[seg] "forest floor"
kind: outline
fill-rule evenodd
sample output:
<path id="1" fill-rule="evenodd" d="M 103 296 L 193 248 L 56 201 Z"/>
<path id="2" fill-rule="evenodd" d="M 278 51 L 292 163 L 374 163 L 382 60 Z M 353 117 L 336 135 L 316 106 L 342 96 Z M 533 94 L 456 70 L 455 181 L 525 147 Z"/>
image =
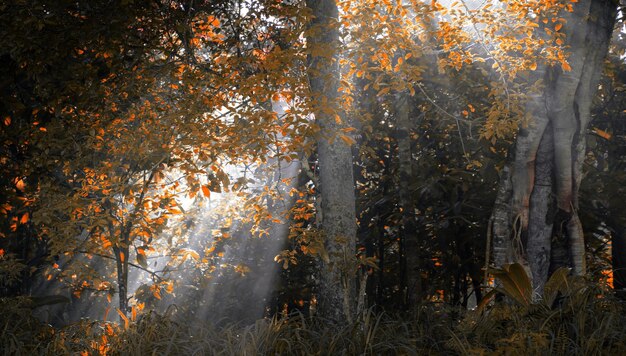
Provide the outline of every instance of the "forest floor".
<path id="1" fill-rule="evenodd" d="M 217 326 L 201 321 L 191 322 L 188 316 L 174 312 L 159 313 L 148 311 L 122 323 L 96 321 L 85 319 L 61 328 L 55 328 L 38 321 L 32 314 L 32 306 L 27 298 L 2 299 L 0 321 L 0 349 L 4 355 L 274 355 L 369 355 L 482 354 L 574 355 L 621 354 L 626 351 L 626 304 L 602 286 L 586 283 L 570 293 L 560 293 L 550 306 L 540 302 L 523 305 L 513 302 L 495 302 L 480 310 L 468 311 L 432 303 L 423 304 L 412 312 L 396 313 L 379 313 L 369 310 L 357 316 L 353 322 L 330 323 L 317 317 L 294 315 L 259 320 L 247 325 L 236 323 Z"/>

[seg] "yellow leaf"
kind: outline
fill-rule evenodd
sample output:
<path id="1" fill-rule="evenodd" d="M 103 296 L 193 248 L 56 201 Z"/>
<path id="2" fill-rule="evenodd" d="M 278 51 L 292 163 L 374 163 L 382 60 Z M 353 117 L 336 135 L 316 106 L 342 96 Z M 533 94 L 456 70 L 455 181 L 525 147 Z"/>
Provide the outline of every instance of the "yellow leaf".
<path id="1" fill-rule="evenodd" d="M 189 249 L 188 251 L 187 249 L 187 254 L 195 260 L 199 260 L 199 254 L 194 250 Z"/>

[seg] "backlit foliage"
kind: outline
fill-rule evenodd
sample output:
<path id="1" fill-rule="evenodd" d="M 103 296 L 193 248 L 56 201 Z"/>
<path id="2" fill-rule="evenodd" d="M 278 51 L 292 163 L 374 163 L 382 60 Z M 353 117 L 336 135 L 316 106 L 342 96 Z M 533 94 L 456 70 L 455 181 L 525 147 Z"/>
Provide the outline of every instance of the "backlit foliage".
<path id="1" fill-rule="evenodd" d="M 240 1 L 61 1 L 21 2 L 0 5 L 0 37 L 6 48 L 0 51 L 0 292 L 1 296 L 31 295 L 35 282 L 76 299 L 95 299 L 93 314 L 105 322 L 85 322 L 60 330 L 38 325 L 30 316 L 30 300 L 6 301 L 12 316 L 24 318 L 25 325 L 37 331 L 34 339 L 19 327 L 3 329 L 2 337 L 29 351 L 47 342 L 45 352 L 146 353 L 132 340 L 146 340 L 150 352 L 225 352 L 312 353 L 334 347 L 337 352 L 380 353 L 401 350 L 428 352 L 517 352 L 531 339 L 539 345 L 583 353 L 591 345 L 576 333 L 584 328 L 611 325 L 622 319 L 592 319 L 578 298 L 602 311 L 621 311 L 619 303 L 599 293 L 596 301 L 580 280 L 581 290 L 571 291 L 566 302 L 582 311 L 558 310 L 567 330 L 551 322 L 551 317 L 502 305 L 490 310 L 492 320 L 473 315 L 451 330 L 460 335 L 448 338 L 447 315 L 460 312 L 440 305 L 416 317 L 425 327 L 411 321 L 394 324 L 365 310 L 373 304 L 391 310 L 405 308 L 406 251 L 402 223 L 398 98 L 409 98 L 410 195 L 414 233 L 419 234 L 420 301 L 466 307 L 481 296 L 485 249 L 484 233 L 495 194 L 494 186 L 509 144 L 520 127 L 533 123 L 525 108 L 529 95 L 540 92 L 544 84 L 532 75 L 550 68 L 570 72 L 562 27 L 576 0 L 440 1 L 394 0 L 339 0 L 339 44 L 306 43 L 319 29 L 309 26 L 310 14 L 303 1 L 250 0 Z M 230 321 L 252 320 L 245 304 L 258 297 L 249 287 L 262 275 L 277 271 L 261 315 L 315 312 L 318 261 L 330 260 L 320 226 L 319 167 L 315 144 L 321 131 L 314 118 L 315 109 L 333 116 L 340 128 L 325 138 L 352 146 L 357 196 L 358 251 L 344 251 L 344 274 L 359 279 L 361 313 L 351 329 L 324 330 L 323 321 L 292 318 L 260 322 L 247 329 L 216 330 L 204 325 L 193 338 L 179 340 L 176 331 L 191 332 L 179 321 L 228 315 Z M 306 62 L 309 56 L 332 58 L 336 53 L 340 67 L 339 99 L 311 96 Z M 604 122 L 593 131 L 601 149 L 615 156 L 618 129 Z M 623 216 L 612 217 L 595 201 L 596 215 L 588 217 L 600 231 L 615 233 Z M 608 98 L 623 90 L 615 73 L 602 86 L 607 117 L 623 109 Z M 600 274 L 609 275 L 605 235 L 590 238 L 598 253 L 592 258 Z M 608 350 L 621 347 L 620 333 L 605 329 Z M 602 166 L 603 151 L 595 152 L 588 165 Z M 431 326 L 439 332 L 435 347 L 424 330 Z M 165 317 L 151 312 L 178 303 Z M 282 228 L 287 238 L 271 248 L 269 241 L 278 239 Z M 501 335 L 520 326 L 529 334 Z M 616 197 L 603 198 L 616 206 Z"/>

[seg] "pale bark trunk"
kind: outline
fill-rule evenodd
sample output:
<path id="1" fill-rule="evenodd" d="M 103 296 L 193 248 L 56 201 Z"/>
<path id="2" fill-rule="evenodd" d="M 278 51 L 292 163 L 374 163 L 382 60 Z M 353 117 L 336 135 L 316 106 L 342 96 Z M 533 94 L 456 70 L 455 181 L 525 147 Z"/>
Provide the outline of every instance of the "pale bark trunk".
<path id="1" fill-rule="evenodd" d="M 538 149 L 535 168 L 536 171 L 534 188 L 530 197 L 528 234 L 526 245 L 527 253 L 527 257 L 534 284 L 535 295 L 542 295 L 544 285 L 548 278 L 548 274 L 550 266 L 552 225 L 554 211 L 553 174 L 554 145 L 552 132 L 549 126 L 543 136 Z"/>
<path id="2" fill-rule="evenodd" d="M 534 279 L 534 287 L 541 289 L 547 276 L 545 256 L 552 250 L 551 265 L 558 264 L 558 239 L 566 241 L 568 252 L 566 258 L 576 275 L 585 274 L 585 258 L 583 232 L 578 213 L 578 193 L 585 150 L 585 133 L 590 117 L 590 108 L 598 83 L 615 19 L 616 3 L 604 0 L 585 0 L 574 4 L 574 12 L 563 15 L 566 20 L 562 30 L 567 35 L 566 42 L 570 47 L 568 60 L 572 71 L 564 71 L 560 68 L 540 69 L 536 73 L 546 84 L 542 93 L 531 95 L 527 108 L 532 114 L 533 119 L 528 128 L 521 128 L 517 138 L 514 156 L 509 168 L 505 168 L 493 215 L 494 257 L 496 265 L 513 262 L 528 263 Z M 549 204 L 554 198 L 556 202 L 556 212 L 549 208 Z M 554 234 L 557 246 L 547 247 Z M 549 138 L 553 141 L 552 147 L 548 147 Z M 506 179 L 509 171 L 511 176 L 510 182 Z M 548 229 L 552 221 L 554 229 Z M 528 248 L 519 248 L 524 245 Z"/>
<path id="3" fill-rule="evenodd" d="M 336 52 L 339 36 L 337 29 L 338 10 L 334 0 L 307 0 L 307 6 L 312 9 L 311 33 L 307 38 L 307 45 L 321 55 L 309 55 L 309 78 L 314 104 L 314 110 L 317 122 L 321 129 L 321 136 L 318 142 L 318 156 L 321 199 L 322 220 L 321 225 L 326 241 L 325 245 L 329 259 L 323 263 L 318 298 L 319 302 L 318 313 L 323 317 L 337 321 L 351 318 L 355 291 L 354 270 L 356 266 L 354 261 L 356 228 L 354 183 L 352 165 L 352 156 L 350 146 L 336 136 L 344 125 L 345 117 L 338 101 L 339 71 L 338 56 Z M 328 50 L 334 52 L 330 57 Z"/>

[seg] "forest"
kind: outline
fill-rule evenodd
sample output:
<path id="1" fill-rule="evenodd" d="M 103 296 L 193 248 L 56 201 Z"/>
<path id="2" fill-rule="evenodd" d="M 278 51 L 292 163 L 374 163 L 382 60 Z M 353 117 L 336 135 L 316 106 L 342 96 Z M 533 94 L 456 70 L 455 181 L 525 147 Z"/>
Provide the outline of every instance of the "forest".
<path id="1" fill-rule="evenodd" d="M 626 3 L 619 0 L 13 0 L 0 3 L 0 355 L 597 355 L 626 353 Z"/>

